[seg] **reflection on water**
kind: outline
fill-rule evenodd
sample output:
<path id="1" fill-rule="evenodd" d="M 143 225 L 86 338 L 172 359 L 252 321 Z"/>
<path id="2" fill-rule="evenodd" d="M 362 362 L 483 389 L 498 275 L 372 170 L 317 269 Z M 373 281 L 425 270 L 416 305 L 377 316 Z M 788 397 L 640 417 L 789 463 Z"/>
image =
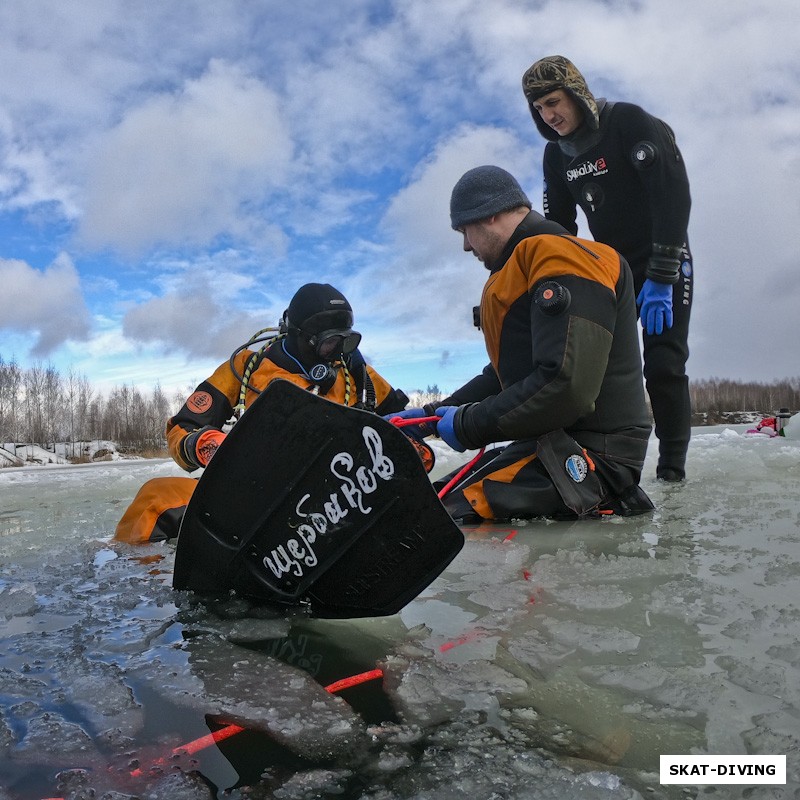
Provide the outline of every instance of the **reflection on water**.
<path id="1" fill-rule="evenodd" d="M 261 797 L 523 797 L 531 785 L 545 798 L 691 798 L 698 790 L 658 785 L 659 754 L 688 752 L 790 754 L 787 793 L 768 797 L 793 797 L 799 787 L 795 754 L 800 750 L 800 610 L 796 588 L 800 570 L 799 446 L 719 432 L 694 437 L 689 480 L 684 486 L 645 484 L 659 508 L 652 516 L 573 523 L 539 521 L 470 527 L 465 548 L 440 578 L 397 616 L 360 620 L 315 620 L 253 608 L 234 596 L 207 603 L 171 590 L 172 547 L 163 544 L 131 549 L 110 541 L 120 511 L 145 479 L 177 470 L 170 462 L 0 472 L 4 509 L 0 516 L 0 784 L 14 800 L 118 791 L 127 797 L 160 790 L 165 796 L 257 800 Z M 248 730 L 186 755 L 173 751 L 231 723 Z M 333 696 L 323 687 L 379 665 L 385 676 Z M 766 798 L 743 787 L 726 787 L 726 794 L 703 789 L 703 796 Z M 164 788 L 178 773 L 187 783 L 180 791 Z"/>
<path id="2" fill-rule="evenodd" d="M 23 521 L 18 508 L 5 511 L 0 511 L 0 537 L 22 533 L 22 527 Z"/>

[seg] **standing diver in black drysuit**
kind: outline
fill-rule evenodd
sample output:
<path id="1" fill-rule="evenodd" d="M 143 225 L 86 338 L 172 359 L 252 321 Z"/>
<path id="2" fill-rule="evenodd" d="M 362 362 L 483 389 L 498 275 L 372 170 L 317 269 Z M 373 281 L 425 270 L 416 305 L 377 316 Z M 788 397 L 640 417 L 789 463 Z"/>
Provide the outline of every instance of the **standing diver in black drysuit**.
<path id="1" fill-rule="evenodd" d="M 594 240 L 611 245 L 627 259 L 633 273 L 643 332 L 644 373 L 659 443 L 657 478 L 670 482 L 685 479 L 685 462 L 690 437 L 691 409 L 686 363 L 689 354 L 688 333 L 693 291 L 693 266 L 687 236 L 691 200 L 686 169 L 671 128 L 636 105 L 594 98 L 580 72 L 564 56 L 550 56 L 537 61 L 523 74 L 522 86 L 534 121 L 540 133 L 549 140 L 544 153 L 544 215 L 577 234 L 576 204 L 584 211 Z"/>

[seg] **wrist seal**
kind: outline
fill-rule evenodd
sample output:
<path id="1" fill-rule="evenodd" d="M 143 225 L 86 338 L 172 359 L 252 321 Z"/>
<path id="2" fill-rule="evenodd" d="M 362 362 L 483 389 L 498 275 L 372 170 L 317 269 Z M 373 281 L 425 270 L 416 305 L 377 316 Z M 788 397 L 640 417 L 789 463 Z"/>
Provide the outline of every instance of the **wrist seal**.
<path id="1" fill-rule="evenodd" d="M 478 432 L 475 427 L 474 420 L 470 420 L 469 410 L 479 404 L 474 402 L 460 405 L 454 416 L 453 423 L 453 430 L 460 443 L 467 449 L 478 449 L 486 443 L 481 441 Z"/>
<path id="2" fill-rule="evenodd" d="M 677 283 L 680 276 L 682 247 L 654 244 L 652 248 L 652 253 L 648 261 L 645 271 L 645 277 L 658 283 L 671 284 Z"/>
<path id="3" fill-rule="evenodd" d="M 219 430 L 209 426 L 205 426 L 189 433 L 181 442 L 179 446 L 180 453 L 184 460 L 190 465 L 192 470 L 203 468 L 204 465 L 200 462 L 197 453 L 197 442 L 201 435 L 207 431 L 212 430 Z"/>

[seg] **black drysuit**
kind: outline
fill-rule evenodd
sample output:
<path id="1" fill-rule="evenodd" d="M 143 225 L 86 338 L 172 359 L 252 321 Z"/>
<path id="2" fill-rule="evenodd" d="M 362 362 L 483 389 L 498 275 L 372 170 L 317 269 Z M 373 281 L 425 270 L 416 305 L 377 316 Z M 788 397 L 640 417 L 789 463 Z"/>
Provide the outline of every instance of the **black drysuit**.
<path id="1" fill-rule="evenodd" d="M 570 135 L 547 143 L 544 155 L 544 215 L 577 234 L 576 205 L 584 211 L 594 240 L 611 245 L 627 259 L 634 277 L 636 295 L 641 290 L 653 243 L 682 248 L 679 281 L 673 285 L 673 326 L 654 336 L 643 332 L 644 373 L 659 442 L 659 470 L 667 468 L 683 474 L 690 433 L 691 410 L 686 369 L 689 321 L 693 294 L 693 268 L 687 235 L 690 207 L 689 183 L 683 161 L 670 127 L 632 103 L 599 101 L 599 130 L 591 130 L 586 124 Z"/>

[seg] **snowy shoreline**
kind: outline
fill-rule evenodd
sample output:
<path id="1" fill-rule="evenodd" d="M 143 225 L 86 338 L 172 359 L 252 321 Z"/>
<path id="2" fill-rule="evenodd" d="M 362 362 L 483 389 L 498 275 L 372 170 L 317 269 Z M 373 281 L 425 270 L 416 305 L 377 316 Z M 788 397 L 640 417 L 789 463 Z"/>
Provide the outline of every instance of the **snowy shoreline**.
<path id="1" fill-rule="evenodd" d="M 108 440 L 91 440 L 71 443 L 63 442 L 55 443 L 53 451 L 35 444 L 25 444 L 5 443 L 0 446 L 0 469 L 48 466 L 78 466 L 96 463 L 105 463 L 121 460 L 143 460 L 144 456 L 131 456 L 120 453 L 116 443 Z"/>
<path id="2" fill-rule="evenodd" d="M 9 469 L 20 469 L 32 467 L 78 466 L 119 461 L 160 461 L 161 457 L 123 454 L 115 442 L 108 440 L 93 440 L 70 443 L 66 442 L 55 443 L 53 451 L 35 444 L 24 444 L 8 443 L 0 444 L 0 470 Z M 716 416 L 723 418 L 721 422 L 703 422 L 693 427 L 693 431 L 700 432 L 734 426 L 752 425 L 764 418 L 760 412 L 723 412 Z"/>

